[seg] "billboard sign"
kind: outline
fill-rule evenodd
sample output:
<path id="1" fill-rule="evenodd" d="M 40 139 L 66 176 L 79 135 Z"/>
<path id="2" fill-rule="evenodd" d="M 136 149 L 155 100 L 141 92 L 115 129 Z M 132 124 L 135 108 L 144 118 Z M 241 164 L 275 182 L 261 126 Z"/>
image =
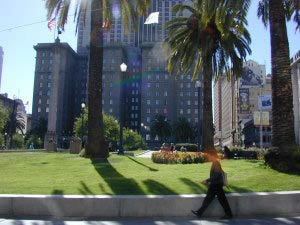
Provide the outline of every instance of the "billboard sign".
<path id="1" fill-rule="evenodd" d="M 239 91 L 239 97 L 240 109 L 240 113 L 249 113 L 249 107 L 250 109 L 249 100 L 249 89 L 247 88 L 240 88 Z"/>
<path id="2" fill-rule="evenodd" d="M 240 82 L 244 87 L 244 85 L 249 86 L 259 86 L 262 82 L 262 80 L 259 74 L 257 74 L 251 69 L 247 66 L 244 66 Z"/>
<path id="3" fill-rule="evenodd" d="M 261 112 L 262 116 L 262 126 L 268 126 L 270 125 L 269 118 L 269 112 L 264 111 L 266 112 Z M 254 118 L 254 125 L 256 126 L 260 126 L 260 111 L 255 111 L 253 116 Z"/>
<path id="4" fill-rule="evenodd" d="M 259 110 L 271 110 L 272 108 L 272 99 L 271 95 L 262 95 L 258 96 L 258 106 Z"/>

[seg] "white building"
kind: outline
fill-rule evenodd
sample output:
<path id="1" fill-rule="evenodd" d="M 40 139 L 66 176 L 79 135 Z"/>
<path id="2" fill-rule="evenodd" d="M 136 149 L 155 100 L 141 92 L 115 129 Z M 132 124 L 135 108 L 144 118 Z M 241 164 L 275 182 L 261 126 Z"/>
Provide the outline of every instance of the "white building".
<path id="1" fill-rule="evenodd" d="M 296 143 L 299 144 L 300 144 L 300 49 L 291 59 L 292 86 L 293 88 L 293 96 L 294 116 L 294 123 L 295 129 Z"/>

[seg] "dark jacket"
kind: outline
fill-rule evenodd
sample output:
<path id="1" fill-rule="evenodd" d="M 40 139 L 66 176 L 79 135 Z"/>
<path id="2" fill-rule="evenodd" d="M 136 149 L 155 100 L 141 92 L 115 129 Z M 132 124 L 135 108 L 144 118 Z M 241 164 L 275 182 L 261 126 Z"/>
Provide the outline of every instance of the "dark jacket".
<path id="1" fill-rule="evenodd" d="M 210 185 L 218 185 L 223 186 L 223 176 L 222 171 L 216 171 L 211 169 L 210 174 L 210 178 L 206 180 L 209 186 Z M 212 162 L 215 163 L 220 163 L 216 161 L 217 162 Z M 212 167 L 213 169 L 213 166 Z"/>

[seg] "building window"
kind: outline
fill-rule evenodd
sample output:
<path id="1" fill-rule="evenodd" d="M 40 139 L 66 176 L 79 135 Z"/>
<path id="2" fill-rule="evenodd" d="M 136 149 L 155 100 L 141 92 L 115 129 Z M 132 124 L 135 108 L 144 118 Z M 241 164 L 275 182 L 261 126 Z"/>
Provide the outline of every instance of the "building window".
<path id="1" fill-rule="evenodd" d="M 146 140 L 149 141 L 150 139 L 150 135 L 148 134 L 146 134 Z"/>
<path id="2" fill-rule="evenodd" d="M 187 88 L 191 88 L 191 83 L 187 83 Z"/>
<path id="3" fill-rule="evenodd" d="M 39 83 L 41 84 L 38 86 L 43 87 L 43 83 Z"/>
<path id="4" fill-rule="evenodd" d="M 151 109 L 149 108 L 147 108 L 147 114 L 150 114 L 151 113 Z"/>
<path id="5" fill-rule="evenodd" d="M 49 107 L 46 107 L 46 111 L 48 114 L 49 110 Z"/>
<path id="6" fill-rule="evenodd" d="M 194 105 L 198 105 L 198 101 L 193 102 L 196 104 Z"/>
<path id="7" fill-rule="evenodd" d="M 150 88 L 151 87 L 151 83 L 147 83 L 147 87 Z"/>
<path id="8" fill-rule="evenodd" d="M 113 100 L 110 100 L 110 105 L 114 104 L 113 103 Z"/>
<path id="9" fill-rule="evenodd" d="M 40 98 L 38 102 L 40 105 L 42 102 L 42 100 Z"/>
<path id="10" fill-rule="evenodd" d="M 180 96 L 182 97 L 183 96 L 183 92 L 180 92 Z"/>
<path id="11" fill-rule="evenodd" d="M 48 98 L 46 102 L 48 105 L 50 101 Z"/>
<path id="12" fill-rule="evenodd" d="M 195 114 L 198 114 L 198 109 L 195 109 Z"/>
<path id="13" fill-rule="evenodd" d="M 47 83 L 47 87 L 50 88 L 51 87 L 51 83 Z"/>
<path id="14" fill-rule="evenodd" d="M 180 88 L 183 88 L 183 83 L 181 83 L 180 86 Z"/>
<path id="15" fill-rule="evenodd" d="M 41 108 L 39 106 L 38 108 L 38 112 L 41 112 Z"/>
<path id="16" fill-rule="evenodd" d="M 159 88 L 159 83 L 156 83 L 156 88 Z"/>
<path id="17" fill-rule="evenodd" d="M 156 105 L 159 105 L 159 100 L 156 100 Z"/>
<path id="18" fill-rule="evenodd" d="M 159 97 L 157 96 L 159 96 L 159 92 L 157 90 L 155 96 Z"/>
<path id="19" fill-rule="evenodd" d="M 50 90 L 47 91 L 47 96 L 50 96 Z"/>
<path id="20" fill-rule="evenodd" d="M 191 105 L 191 101 L 189 99 L 187 102 L 187 105 Z"/>
<path id="21" fill-rule="evenodd" d="M 180 109 L 180 114 L 183 114 L 183 109 Z"/>
<path id="22" fill-rule="evenodd" d="M 151 102 L 148 98 L 147 103 L 148 106 L 149 104 L 150 106 Z"/>
<path id="23" fill-rule="evenodd" d="M 189 109 L 187 109 L 187 114 L 190 114 L 191 112 L 191 110 Z"/>
<path id="24" fill-rule="evenodd" d="M 111 107 L 109 110 L 110 113 L 113 113 L 113 109 Z"/>
<path id="25" fill-rule="evenodd" d="M 195 97 L 198 97 L 198 91 L 195 92 Z"/>
<path id="26" fill-rule="evenodd" d="M 168 96 L 168 92 L 166 91 L 164 91 L 164 96 Z"/>
<path id="27" fill-rule="evenodd" d="M 42 96 L 42 91 L 39 91 L 39 96 Z"/>
<path id="28" fill-rule="evenodd" d="M 150 123 L 150 117 L 147 117 L 146 119 L 147 123 Z"/>

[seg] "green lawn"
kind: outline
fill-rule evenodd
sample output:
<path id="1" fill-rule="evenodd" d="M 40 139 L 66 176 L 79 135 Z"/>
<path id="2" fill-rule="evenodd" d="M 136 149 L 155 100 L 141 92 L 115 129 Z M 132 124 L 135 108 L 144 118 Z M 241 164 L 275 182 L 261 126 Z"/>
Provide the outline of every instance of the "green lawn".
<path id="1" fill-rule="evenodd" d="M 28 153 L 0 153 L 0 194 L 7 194 L 116 194 L 196 194 L 206 192 L 206 187 L 199 182 L 208 177 L 209 173 L 210 163 L 200 164 L 178 165 L 164 165 L 152 163 L 151 159 L 140 158 L 125 156 L 112 155 L 108 160 L 93 162 L 89 159 L 81 158 L 76 155 L 63 153 L 26 152 Z M 231 189 L 226 188 L 227 192 L 256 192 L 269 191 L 300 190 L 300 175 L 289 175 L 277 172 L 264 166 L 262 161 L 228 160 L 222 161 L 223 168 L 228 174 L 228 178 Z"/>

